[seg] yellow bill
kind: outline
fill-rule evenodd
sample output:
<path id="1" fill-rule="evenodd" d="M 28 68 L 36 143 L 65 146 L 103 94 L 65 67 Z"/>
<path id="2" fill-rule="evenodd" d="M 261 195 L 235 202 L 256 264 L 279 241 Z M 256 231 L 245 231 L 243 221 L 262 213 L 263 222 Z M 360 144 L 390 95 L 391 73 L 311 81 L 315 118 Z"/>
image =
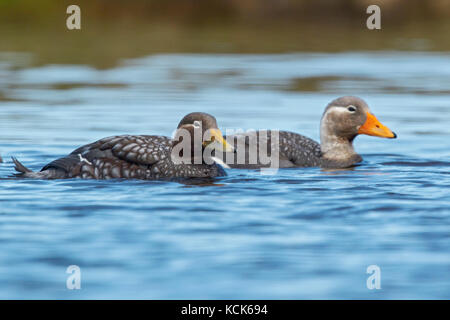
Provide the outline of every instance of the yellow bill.
<path id="1" fill-rule="evenodd" d="M 211 145 L 209 144 L 214 143 L 214 147 L 219 151 L 224 152 L 234 152 L 234 148 L 225 140 L 220 130 L 218 129 L 209 129 L 206 134 L 207 140 L 206 138 L 202 145 L 206 146 Z"/>

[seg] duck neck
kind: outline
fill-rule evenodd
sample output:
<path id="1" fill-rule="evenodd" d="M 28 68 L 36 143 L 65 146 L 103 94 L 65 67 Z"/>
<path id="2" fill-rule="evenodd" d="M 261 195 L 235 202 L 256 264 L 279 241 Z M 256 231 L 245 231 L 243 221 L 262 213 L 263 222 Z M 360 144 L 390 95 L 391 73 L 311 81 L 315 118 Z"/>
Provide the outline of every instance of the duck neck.
<path id="1" fill-rule="evenodd" d="M 321 132 L 321 150 L 324 158 L 330 161 L 344 162 L 353 161 L 354 159 L 354 163 L 361 161 L 360 157 L 355 151 L 353 145 L 353 141 L 354 137 L 350 139 L 337 136 L 326 132 Z"/>

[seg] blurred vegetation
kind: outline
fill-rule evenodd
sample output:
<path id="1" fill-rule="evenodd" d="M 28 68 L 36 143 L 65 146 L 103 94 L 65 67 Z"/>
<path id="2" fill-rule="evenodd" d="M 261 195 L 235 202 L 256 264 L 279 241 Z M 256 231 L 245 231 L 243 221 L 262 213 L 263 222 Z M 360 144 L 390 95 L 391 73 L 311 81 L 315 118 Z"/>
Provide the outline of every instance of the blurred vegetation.
<path id="1" fill-rule="evenodd" d="M 0 52 L 30 52 L 35 54 L 35 64 L 52 63 L 81 63 L 93 65 L 100 68 L 113 66 L 121 59 L 165 52 L 237 53 L 270 53 L 304 51 L 391 50 L 433 50 L 450 51 L 450 0 L 235 0 L 70 0 L 0 0 Z M 380 5 L 382 13 L 382 30 L 368 30 L 365 25 L 368 16 L 365 11 L 369 4 Z M 81 9 L 81 30 L 66 30 L 66 7 L 71 4 L 78 4 Z"/>

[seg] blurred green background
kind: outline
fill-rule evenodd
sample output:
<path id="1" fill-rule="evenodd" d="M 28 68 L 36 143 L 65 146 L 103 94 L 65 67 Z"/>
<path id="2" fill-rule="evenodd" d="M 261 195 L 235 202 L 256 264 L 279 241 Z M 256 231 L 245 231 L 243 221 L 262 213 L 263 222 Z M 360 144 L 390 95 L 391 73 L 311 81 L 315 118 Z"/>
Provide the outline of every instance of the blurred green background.
<path id="1" fill-rule="evenodd" d="M 316 52 L 331 52 L 355 50 L 389 50 L 450 51 L 450 1 L 446 0 L 231 0 L 82 0 L 73 1 L 57 0 L 0 0 L 0 52 L 33 52 L 33 64 L 60 63 L 88 64 L 100 68 L 107 68 L 115 65 L 120 59 L 137 57 L 155 53 L 192 53 L 273 53 L 307 51 Z M 367 30 L 366 25 L 366 7 L 371 4 L 380 5 L 382 13 L 382 30 Z M 70 31 L 66 27 L 66 7 L 72 3 L 81 7 L 81 30 Z"/>

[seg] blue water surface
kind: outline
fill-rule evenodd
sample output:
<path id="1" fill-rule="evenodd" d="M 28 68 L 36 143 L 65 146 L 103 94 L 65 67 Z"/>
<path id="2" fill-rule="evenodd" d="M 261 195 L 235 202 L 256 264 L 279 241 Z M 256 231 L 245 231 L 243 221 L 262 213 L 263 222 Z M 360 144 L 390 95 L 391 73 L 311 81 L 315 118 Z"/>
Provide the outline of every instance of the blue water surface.
<path id="1" fill-rule="evenodd" d="M 450 298 L 450 58 L 447 53 L 351 52 L 335 54 L 228 55 L 156 55 L 122 62 L 114 69 L 98 70 L 90 66 L 70 65 L 31 66 L 32 57 L 25 54 L 0 54 L 0 153 L 4 161 L 0 166 L 0 298 L 63 299 L 135 298 L 140 299 L 327 299 L 358 298 L 363 299 Z M 319 168 L 284 169 L 270 175 L 251 170 L 227 169 L 228 176 L 210 181 L 184 183 L 131 180 L 92 181 L 76 179 L 47 181 L 18 179 L 11 176 L 14 170 L 9 156 L 15 156 L 34 170 L 82 145 L 106 136 L 120 134 L 156 134 L 171 135 L 182 116 L 191 111 L 204 111 L 215 115 L 222 129 L 283 129 L 301 133 L 318 140 L 320 118 L 326 103 L 341 95 L 356 95 L 365 99 L 379 119 L 398 134 L 397 141 L 364 136 L 356 138 L 355 148 L 364 158 L 362 165 L 346 170 L 323 170 Z M 75 264 L 81 268 L 81 290 L 68 290 L 66 268 Z M 377 265 L 381 271 L 381 289 L 368 289 L 366 283 L 369 265 Z"/>

